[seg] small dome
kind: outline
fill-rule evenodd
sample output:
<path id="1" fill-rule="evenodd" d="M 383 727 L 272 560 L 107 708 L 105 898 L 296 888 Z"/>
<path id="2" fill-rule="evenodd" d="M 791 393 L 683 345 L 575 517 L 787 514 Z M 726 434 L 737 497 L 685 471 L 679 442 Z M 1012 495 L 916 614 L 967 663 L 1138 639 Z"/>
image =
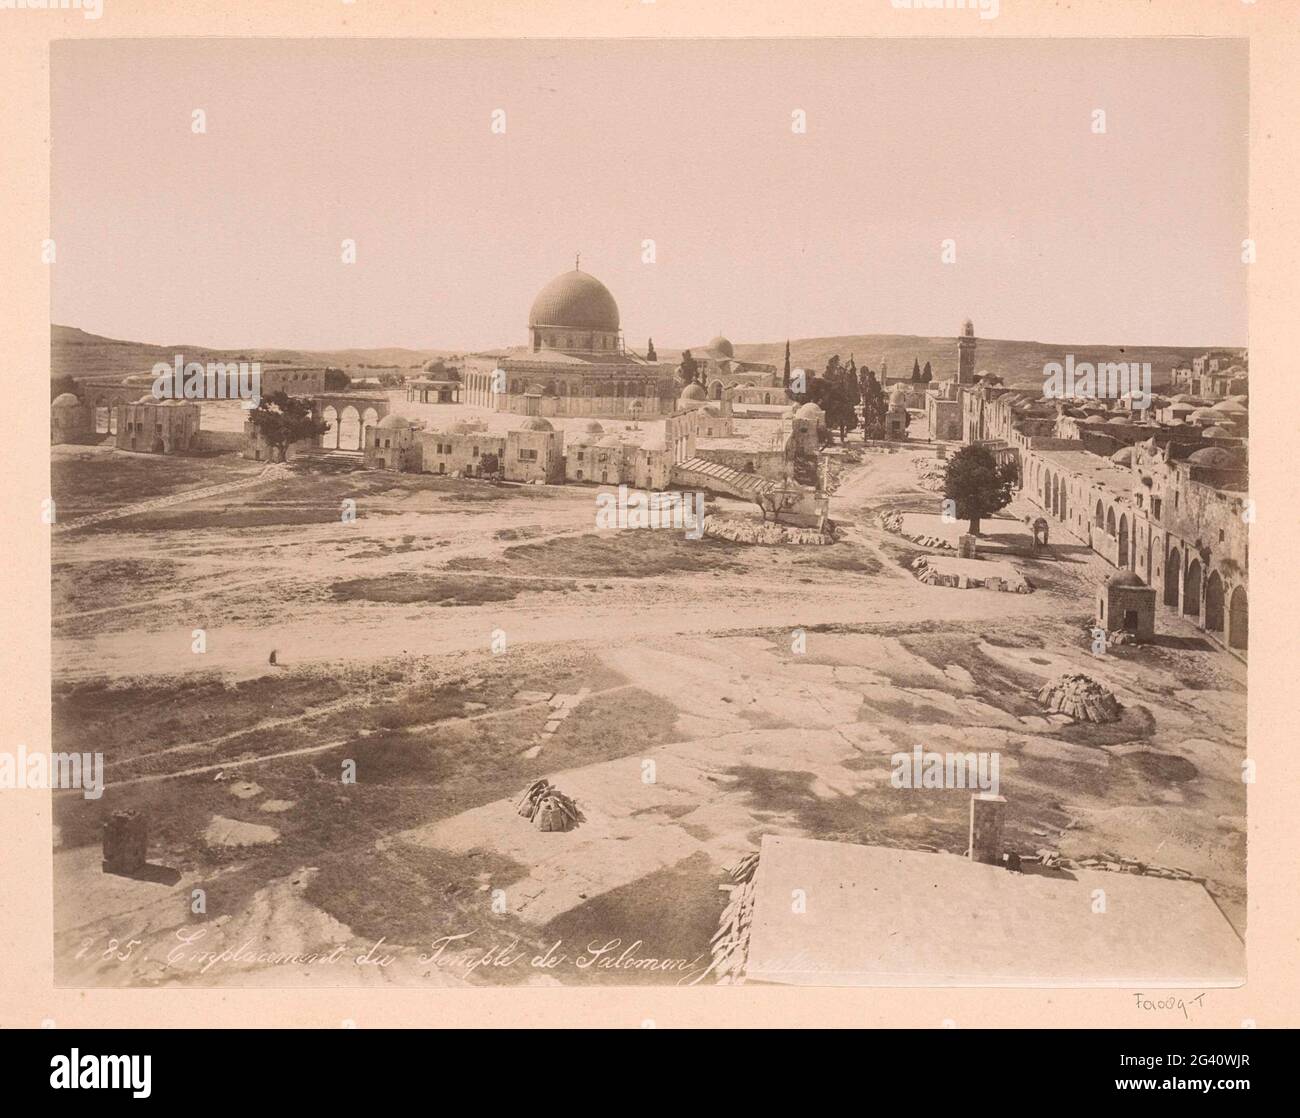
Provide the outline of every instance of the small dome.
<path id="1" fill-rule="evenodd" d="M 1118 415 L 1110 417 L 1106 421 L 1107 423 L 1113 425 L 1128 425 L 1131 421 L 1129 417 L 1122 415 Z"/>
<path id="2" fill-rule="evenodd" d="M 902 407 L 906 405 L 907 394 L 906 390 L 900 385 L 896 385 L 890 392 L 889 401 L 891 407 Z"/>
<path id="3" fill-rule="evenodd" d="M 703 387 L 697 382 L 692 382 L 682 391 L 679 397 L 679 401 L 702 401 L 707 400 L 707 393 Z"/>
<path id="4" fill-rule="evenodd" d="M 1108 578 L 1106 584 L 1115 587 L 1141 587 L 1145 585 L 1139 576 L 1131 570 L 1124 569 L 1116 572 Z"/>
<path id="5" fill-rule="evenodd" d="M 590 434 L 604 434 L 604 427 L 597 421 L 593 419 L 583 427 L 583 431 Z"/>
<path id="6" fill-rule="evenodd" d="M 1195 404 L 1199 403 L 1198 398 L 1185 393 L 1175 394 L 1171 399 L 1171 403 L 1180 403 Z"/>
<path id="7" fill-rule="evenodd" d="M 395 413 L 390 413 L 380 419 L 376 426 L 381 429 L 403 429 L 408 428 L 412 425 L 410 421 L 404 417 Z"/>
<path id="8" fill-rule="evenodd" d="M 520 429 L 524 430 L 548 432 L 554 430 L 553 426 L 545 419 L 539 416 L 534 416 L 525 420 Z"/>
<path id="9" fill-rule="evenodd" d="M 795 414 L 797 418 L 822 422 L 824 418 L 824 413 L 820 407 L 810 401 L 802 405 Z"/>
<path id="10" fill-rule="evenodd" d="M 1125 466 L 1131 466 L 1133 459 L 1133 449 L 1130 445 L 1119 449 L 1110 456 L 1110 460 L 1118 465 Z"/>
<path id="11" fill-rule="evenodd" d="M 710 340 L 706 347 L 709 352 L 720 354 L 728 358 L 734 357 L 734 349 L 732 343 L 726 338 L 720 335 Z"/>
<path id="12" fill-rule="evenodd" d="M 51 406 L 57 408 L 80 406 L 80 402 L 74 394 L 66 392 L 57 396 L 52 402 Z"/>
<path id="13" fill-rule="evenodd" d="M 1236 437 L 1232 431 L 1222 426 L 1210 426 L 1201 430 L 1201 437 L 1206 439 L 1219 438 L 1232 438 Z"/>
<path id="14" fill-rule="evenodd" d="M 161 402 L 160 398 L 156 397 L 151 393 L 146 393 L 139 398 L 135 403 L 140 404 L 157 404 Z"/>
<path id="15" fill-rule="evenodd" d="M 1225 449 L 1217 447 L 1207 447 L 1196 451 L 1189 456 L 1188 461 L 1193 464 L 1204 467 L 1220 469 L 1233 467 L 1236 463 L 1236 459 L 1234 455 Z"/>
<path id="16" fill-rule="evenodd" d="M 1089 415 L 1079 421 L 1081 424 L 1096 425 L 1104 425 L 1107 421 L 1098 415 Z"/>

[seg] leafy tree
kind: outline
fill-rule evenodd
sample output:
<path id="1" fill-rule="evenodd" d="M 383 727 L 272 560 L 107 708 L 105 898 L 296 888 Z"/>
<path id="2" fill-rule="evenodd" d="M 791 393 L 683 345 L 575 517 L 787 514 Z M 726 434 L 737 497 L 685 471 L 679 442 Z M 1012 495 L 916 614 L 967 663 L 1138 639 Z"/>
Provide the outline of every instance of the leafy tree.
<path id="1" fill-rule="evenodd" d="M 920 378 L 923 382 L 928 383 L 932 380 L 932 374 L 931 363 L 927 360 Z"/>
<path id="2" fill-rule="evenodd" d="M 969 520 L 969 534 L 979 535 L 982 517 L 991 516 L 1010 502 L 1016 476 L 1014 463 L 1008 462 L 999 468 L 993 455 L 987 448 L 979 446 L 967 446 L 960 449 L 948 459 L 945 476 L 944 498 L 955 501 L 955 516 Z"/>
<path id="3" fill-rule="evenodd" d="M 330 429 L 330 423 L 315 418 L 309 400 L 291 396 L 282 390 L 261 399 L 257 408 L 250 411 L 248 418 L 261 438 L 271 447 L 274 461 L 283 461 L 289 446 L 294 443 L 323 435 Z"/>
<path id="4" fill-rule="evenodd" d="M 888 410 L 888 403 L 883 389 L 872 371 L 868 369 L 862 388 L 862 400 L 864 437 L 868 439 L 883 439 L 886 434 L 886 417 Z"/>
<path id="5" fill-rule="evenodd" d="M 839 429 L 841 444 L 845 441 L 847 431 L 857 426 L 857 414 L 848 393 L 844 377 L 831 384 L 825 395 L 823 406 L 826 413 L 826 425 L 831 431 Z"/>
<path id="6" fill-rule="evenodd" d="M 681 382 L 683 388 L 687 387 L 697 379 L 699 368 L 698 363 L 689 350 L 684 350 L 682 356 L 678 371 Z"/>
<path id="7" fill-rule="evenodd" d="M 828 359 L 823 375 L 829 381 L 834 381 L 838 376 L 841 367 L 841 363 L 839 355 L 835 354 Z"/>
<path id="8" fill-rule="evenodd" d="M 911 380 L 916 381 L 921 380 L 921 368 L 918 360 L 915 356 Z"/>
<path id="9" fill-rule="evenodd" d="M 657 362 L 657 356 L 652 337 L 648 341 L 647 356 L 647 360 L 651 362 Z"/>
<path id="10" fill-rule="evenodd" d="M 338 391 L 347 389 L 351 383 L 351 377 L 341 369 L 327 367 L 325 371 L 324 384 L 327 391 Z"/>
<path id="11" fill-rule="evenodd" d="M 496 454 L 492 453 L 484 453 L 479 460 L 479 471 L 480 475 L 486 478 L 494 478 L 500 474 L 500 465 Z"/>

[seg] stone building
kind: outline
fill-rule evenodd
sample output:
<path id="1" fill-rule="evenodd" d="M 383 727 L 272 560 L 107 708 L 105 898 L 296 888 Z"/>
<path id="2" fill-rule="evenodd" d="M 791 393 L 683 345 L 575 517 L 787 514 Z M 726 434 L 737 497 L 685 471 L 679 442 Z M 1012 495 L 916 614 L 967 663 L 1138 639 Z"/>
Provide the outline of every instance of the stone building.
<path id="1" fill-rule="evenodd" d="M 1130 634 L 1139 642 L 1149 642 L 1155 638 L 1156 590 L 1147 586 L 1133 571 L 1121 570 L 1112 575 L 1097 590 L 1096 616 L 1099 626 L 1109 632 L 1120 631 Z"/>
<path id="2" fill-rule="evenodd" d="M 134 403 L 114 406 L 114 444 L 117 449 L 140 452 L 170 454 L 186 452 L 198 449 L 201 405 L 193 401 L 171 400 L 159 400 L 147 393 Z"/>
<path id="3" fill-rule="evenodd" d="M 419 432 L 420 468 L 424 473 L 477 477 L 485 474 L 483 459 L 487 456 L 495 457 L 498 473 L 507 480 L 519 482 L 561 483 L 564 479 L 563 435 L 544 419 L 535 416 L 524 421 L 519 429 L 509 431 L 502 435 L 492 435 L 480 426 L 470 423 L 459 423 L 446 430 L 423 431 Z"/>
<path id="4" fill-rule="evenodd" d="M 624 349 L 618 307 L 612 295 L 600 281 L 576 268 L 551 280 L 536 297 L 528 317 L 528 345 L 468 357 L 463 372 L 464 402 L 505 412 L 546 417 L 621 417 L 630 419 L 671 414 L 676 398 L 673 368 Z"/>
<path id="5" fill-rule="evenodd" d="M 899 387 L 890 391 L 888 410 L 885 417 L 885 437 L 890 440 L 906 440 L 908 427 L 910 419 L 907 408 L 907 392 Z"/>
<path id="6" fill-rule="evenodd" d="M 382 418 L 372 427 L 367 428 L 366 441 L 363 447 L 363 460 L 366 467 L 394 470 L 401 472 L 419 472 L 422 464 L 422 449 L 419 436 L 423 425 L 391 412 Z"/>
<path id="7" fill-rule="evenodd" d="M 951 441 L 961 440 L 963 433 L 963 424 L 962 401 L 953 382 L 945 382 L 936 386 L 926 397 L 926 413 L 929 435 L 932 440 Z"/>

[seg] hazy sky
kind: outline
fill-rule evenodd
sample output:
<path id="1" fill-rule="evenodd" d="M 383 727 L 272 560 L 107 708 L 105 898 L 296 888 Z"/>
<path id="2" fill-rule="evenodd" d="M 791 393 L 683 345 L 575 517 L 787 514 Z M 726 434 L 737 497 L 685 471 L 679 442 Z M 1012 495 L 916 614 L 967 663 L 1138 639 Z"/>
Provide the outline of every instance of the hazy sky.
<path id="1" fill-rule="evenodd" d="M 1127 41 L 341 41 L 62 41 L 52 45 L 54 321 L 105 335 L 155 343 L 322 348 L 394 345 L 459 349 L 522 343 L 533 294 L 582 252 L 582 265 L 615 293 L 629 345 L 691 346 L 721 331 L 738 342 L 866 332 L 953 334 L 968 315 L 982 336 L 1076 343 L 1246 345 L 1246 291 L 1239 245 L 1247 230 L 1247 55 L 1244 43 L 1185 40 Z M 956 264 L 940 263 L 943 239 L 956 240 Z M 343 239 L 356 240 L 357 263 L 340 262 Z M 493 109 L 506 110 L 506 134 L 490 131 Z M 791 132 L 792 110 L 807 113 L 807 134 Z M 654 239 L 658 262 L 642 264 L 642 240 Z M 191 132 L 193 109 L 205 110 L 207 134 Z M 1091 131 L 1095 108 L 1106 110 L 1106 134 Z"/>

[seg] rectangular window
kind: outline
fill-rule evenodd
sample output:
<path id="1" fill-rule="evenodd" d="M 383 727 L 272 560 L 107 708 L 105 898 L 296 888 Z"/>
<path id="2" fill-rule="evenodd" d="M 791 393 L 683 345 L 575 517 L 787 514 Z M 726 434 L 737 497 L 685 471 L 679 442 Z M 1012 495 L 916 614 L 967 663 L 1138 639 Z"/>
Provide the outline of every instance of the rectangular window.
<path id="1" fill-rule="evenodd" d="M 531 462 L 537 460 L 537 451 L 532 449 L 520 449 L 518 453 L 518 460 Z"/>

